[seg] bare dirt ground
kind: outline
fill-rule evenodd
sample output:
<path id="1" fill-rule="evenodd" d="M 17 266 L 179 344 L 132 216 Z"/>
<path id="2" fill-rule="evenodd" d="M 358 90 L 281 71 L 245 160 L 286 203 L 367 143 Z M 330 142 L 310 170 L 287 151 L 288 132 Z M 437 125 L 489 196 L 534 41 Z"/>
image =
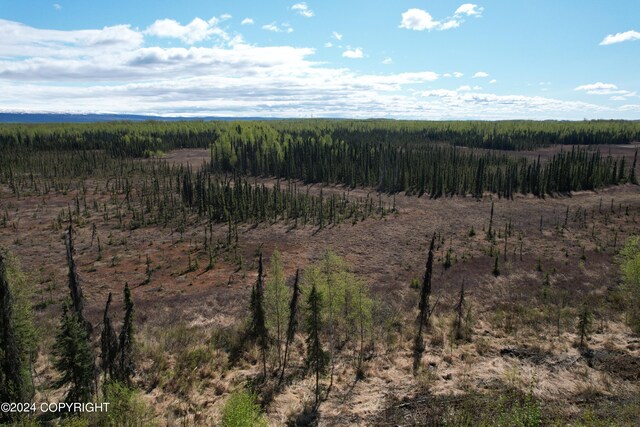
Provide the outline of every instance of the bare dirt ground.
<path id="1" fill-rule="evenodd" d="M 241 269 L 222 256 L 209 272 L 203 248 L 205 223 L 194 218 L 183 234 L 169 228 L 145 227 L 132 230 L 121 230 L 116 220 L 88 209 L 76 231 L 76 259 L 86 301 L 87 316 L 99 328 L 108 292 L 114 292 L 114 312 L 119 319 L 125 282 L 132 286 L 140 340 L 152 349 L 159 332 L 185 324 L 208 336 L 215 328 L 228 328 L 244 319 L 250 291 L 256 277 L 255 250 L 261 246 L 267 260 L 276 247 L 282 254 L 287 275 L 318 260 L 327 249 L 342 255 L 399 320 L 399 338 L 393 343 L 379 344 L 367 366 L 366 378 L 357 382 L 348 358 L 338 362 L 338 378 L 330 396 L 321 407 L 321 425 L 359 425 L 384 424 L 390 403 L 413 395 L 426 388 L 436 396 L 454 396 L 473 390 L 488 390 L 500 383 L 533 391 L 535 396 L 561 406 L 563 411 L 578 413 L 587 396 L 625 396 L 639 392 L 640 340 L 624 325 L 622 314 L 600 305 L 620 283 L 615 254 L 629 236 L 640 233 L 640 187 L 627 185 L 603 190 L 541 199 L 521 196 L 509 201 L 486 195 L 482 200 L 460 197 L 436 199 L 396 196 L 397 213 L 352 224 L 346 223 L 319 230 L 315 227 L 296 227 L 287 222 L 240 226 L 239 246 L 244 261 Z M 8 212 L 8 226 L 0 229 L 0 245 L 14 253 L 35 284 L 38 326 L 44 331 L 57 329 L 61 303 L 68 294 L 63 229 L 56 227 L 56 217 L 73 204 L 75 193 L 17 198 L 4 186 L 0 190 L 0 212 Z M 155 362 L 144 360 L 138 380 L 163 425 L 187 421 L 196 425 L 212 425 L 230 391 L 259 370 L 258 365 L 244 365 L 224 374 L 204 376 L 196 389 L 180 394 L 148 383 L 148 373 Z M 434 232 L 438 235 L 432 298 L 440 298 L 429 333 L 433 340 L 422 359 L 431 374 L 417 378 L 412 375 L 410 350 L 419 291 L 408 286 L 412 280 L 422 278 L 429 241 Z M 541 295 L 547 272 L 553 292 L 562 292 L 574 307 L 591 301 L 597 314 L 596 327 L 588 345 L 595 353 L 587 359 L 576 347 L 575 317 L 561 318 L 558 332 Z M 266 408 L 271 424 L 280 425 L 300 410 L 312 394 L 311 378 L 299 378 L 283 390 Z M 474 312 L 474 338 L 470 343 L 454 344 L 448 338 L 457 293 L 463 280 Z M 166 161 L 197 166 L 209 156 L 207 150 L 182 150 L 168 153 Z M 492 227 L 499 233 L 494 249 L 499 252 L 500 276 L 492 275 L 494 263 L 486 238 L 492 201 L 495 211 Z M 51 378 L 51 366 L 43 355 L 38 367 L 43 378 Z M 225 239 L 226 225 L 213 226 L 215 239 Z M 451 248 L 453 265 L 445 270 L 443 263 L 447 249 Z M 369 190 L 350 190 L 349 197 L 365 197 Z M 151 278 L 147 284 L 146 258 L 151 261 Z M 49 352 L 50 336 L 42 344 L 43 353 Z M 196 269 L 189 269 L 189 258 L 199 260 Z M 393 197 L 382 195 L 384 202 L 393 203 Z M 343 188 L 331 187 L 323 190 L 343 192 Z M 96 225 L 97 233 L 92 242 L 92 224 Z M 95 194 L 102 204 L 106 196 Z M 627 147 L 611 148 L 626 153 Z"/>
<path id="2" fill-rule="evenodd" d="M 196 168 L 202 165 L 203 162 L 210 160 L 210 151 L 207 149 L 184 149 L 182 150 L 174 150 L 167 153 L 163 158 L 170 164 L 182 164 L 184 165 L 189 164 L 193 167 Z"/>

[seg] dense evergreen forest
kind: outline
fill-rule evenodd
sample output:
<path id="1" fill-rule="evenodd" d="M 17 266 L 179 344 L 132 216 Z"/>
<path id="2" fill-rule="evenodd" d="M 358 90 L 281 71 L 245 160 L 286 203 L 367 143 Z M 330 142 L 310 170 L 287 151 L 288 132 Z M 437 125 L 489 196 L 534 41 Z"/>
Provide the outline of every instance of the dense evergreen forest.
<path id="1" fill-rule="evenodd" d="M 591 190 L 627 182 L 636 183 L 635 160 L 632 165 L 589 148 L 594 144 L 626 144 L 640 139 L 640 123 L 624 121 L 554 122 L 436 122 L 294 120 L 261 122 L 166 122 L 24 125 L 6 125 L 0 128 L 0 163 L 3 167 L 3 180 L 15 187 L 16 174 L 32 176 L 33 172 L 50 177 L 91 175 L 98 170 L 105 171 L 110 158 L 120 159 L 120 174 L 127 163 L 133 167 L 132 158 L 155 157 L 168 150 L 179 148 L 211 148 L 211 163 L 199 176 L 215 173 L 234 176 L 274 177 L 290 180 L 302 180 L 305 184 L 321 183 L 342 184 L 348 187 L 370 187 L 386 193 L 404 192 L 421 196 L 426 193 L 432 198 L 455 195 L 470 195 L 481 197 L 486 191 L 508 199 L 517 193 L 543 196 L 582 190 Z M 533 161 L 504 152 L 483 149 L 526 150 L 549 146 L 553 144 L 573 145 L 544 162 L 539 159 Z M 198 190 L 199 204 L 204 199 L 203 186 L 188 191 Z M 192 172 L 188 184 L 202 185 Z"/>
<path id="2" fill-rule="evenodd" d="M 333 141 L 344 141 L 350 144 L 371 143 L 390 143 L 411 146 L 428 142 L 442 142 L 468 147 L 507 150 L 528 150 L 558 144 L 569 145 L 624 144 L 640 140 L 640 122 L 626 121 L 590 121 L 576 122 L 554 121 L 500 121 L 496 122 L 474 121 L 437 121 L 343 120 L 316 119 L 309 120 L 242 121 L 238 122 L 212 121 L 165 122 L 159 121 L 137 122 L 117 122 L 82 124 L 6 124 L 0 126 L 0 146 L 3 150 L 9 147 L 26 147 L 39 150 L 108 149 L 113 155 L 126 156 L 142 156 L 148 151 L 181 148 L 205 148 L 227 133 L 232 139 L 241 138 L 244 142 L 283 143 L 289 140 L 317 140 L 329 138 Z"/>

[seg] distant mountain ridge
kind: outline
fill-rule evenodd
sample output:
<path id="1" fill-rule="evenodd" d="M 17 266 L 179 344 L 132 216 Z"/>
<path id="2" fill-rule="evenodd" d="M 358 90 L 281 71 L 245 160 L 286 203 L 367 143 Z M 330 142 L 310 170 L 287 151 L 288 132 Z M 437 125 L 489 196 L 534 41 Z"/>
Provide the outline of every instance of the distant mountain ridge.
<path id="1" fill-rule="evenodd" d="M 206 121 L 217 120 L 227 121 L 240 120 L 275 120 L 274 118 L 252 117 L 169 117 L 146 115 L 122 114 L 83 114 L 61 113 L 0 113 L 0 123 L 84 123 L 97 122 L 120 121 L 145 121 L 149 120 L 164 121 L 197 121 L 202 120 Z"/>

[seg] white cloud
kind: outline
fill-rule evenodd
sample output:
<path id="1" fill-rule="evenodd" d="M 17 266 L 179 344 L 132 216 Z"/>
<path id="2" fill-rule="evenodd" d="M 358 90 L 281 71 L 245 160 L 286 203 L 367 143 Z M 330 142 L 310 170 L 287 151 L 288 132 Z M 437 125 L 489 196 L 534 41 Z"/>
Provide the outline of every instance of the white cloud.
<path id="1" fill-rule="evenodd" d="M 640 32 L 632 30 L 620 33 L 616 33 L 615 35 L 607 35 L 600 43 L 600 45 L 609 45 L 629 41 L 640 40 Z"/>
<path id="2" fill-rule="evenodd" d="M 476 86 L 478 85 L 472 87 L 469 85 L 462 85 L 455 90 L 458 92 L 463 92 L 478 91 L 484 89 L 480 86 Z"/>
<path id="3" fill-rule="evenodd" d="M 300 15 L 309 18 L 314 16 L 314 12 L 310 9 L 306 3 L 307 2 L 300 2 L 302 3 L 297 3 L 292 6 L 291 9 L 298 12 Z"/>
<path id="4" fill-rule="evenodd" d="M 438 28 L 440 30 L 446 30 L 459 27 L 460 26 L 460 22 L 454 19 L 452 19 L 448 21 L 441 24 Z"/>
<path id="5" fill-rule="evenodd" d="M 382 64 L 387 65 L 392 64 L 392 58 L 389 57 L 385 58 L 382 62 Z"/>
<path id="6" fill-rule="evenodd" d="M 493 79 L 488 82 L 491 84 L 496 84 L 497 82 L 497 80 L 495 79 Z"/>
<path id="7" fill-rule="evenodd" d="M 9 21 L 0 21 L 0 111 L 83 112 L 106 112 L 190 116 L 229 116 L 302 117 L 308 116 L 365 118 L 378 117 L 417 119 L 536 119 L 559 118 L 569 119 L 637 117 L 640 107 L 631 101 L 612 107 L 591 103 L 548 98 L 449 90 L 436 87 L 441 75 L 433 71 L 406 73 L 368 74 L 314 60 L 315 49 L 286 46 L 256 46 L 245 44 L 238 35 L 206 46 L 161 47 L 154 43 L 154 38 L 126 25 L 79 31 L 63 31 L 40 29 Z"/>
<path id="8" fill-rule="evenodd" d="M 462 4 L 456 11 L 453 17 L 449 17 L 442 20 L 436 20 L 426 11 L 421 9 L 415 8 L 408 9 L 406 12 L 402 13 L 402 19 L 399 27 L 411 30 L 420 31 L 428 30 L 429 31 L 434 30 L 443 31 L 459 27 L 464 21 L 463 16 L 472 16 L 481 17 L 482 8 L 472 4 Z"/>
<path id="9" fill-rule="evenodd" d="M 576 91 L 582 91 L 588 94 L 593 95 L 616 95 L 620 97 L 631 97 L 636 95 L 636 92 L 632 92 L 627 90 L 620 89 L 614 84 L 608 83 L 598 82 L 596 83 L 583 85 L 579 86 L 574 89 Z"/>
<path id="10" fill-rule="evenodd" d="M 627 111 L 637 113 L 635 114 L 640 113 L 640 104 L 626 104 L 628 105 L 624 105 L 619 108 L 620 111 Z"/>
<path id="11" fill-rule="evenodd" d="M 402 20 L 400 26 L 402 28 L 418 31 L 429 30 L 437 28 L 440 26 L 440 22 L 434 20 L 431 15 L 427 12 L 423 10 L 415 8 L 412 8 L 403 13 L 402 14 Z"/>
<path id="12" fill-rule="evenodd" d="M 625 90 L 620 89 L 618 90 L 610 90 L 604 89 L 602 90 L 598 90 L 588 91 L 587 94 L 594 95 L 617 95 L 629 97 L 637 95 L 636 94 L 636 92 L 633 92 Z"/>
<path id="13" fill-rule="evenodd" d="M 617 85 L 609 83 L 598 82 L 596 83 L 583 85 L 579 86 L 574 89 L 576 91 L 585 91 L 602 90 L 606 90 L 617 89 Z"/>
<path id="14" fill-rule="evenodd" d="M 335 31 L 332 33 L 332 37 L 339 41 L 341 41 L 343 37 L 343 35 Z"/>
<path id="15" fill-rule="evenodd" d="M 342 55 L 344 57 L 354 59 L 363 58 L 364 54 L 361 48 L 357 48 L 355 49 L 349 49 L 343 52 Z"/>
<path id="16" fill-rule="evenodd" d="M 423 72 L 404 73 L 385 75 L 364 75 L 358 77 L 358 84 L 362 84 L 373 90 L 383 92 L 396 91 L 401 90 L 403 85 L 417 85 L 435 81 L 440 77 L 436 72 L 427 71 Z"/>
<path id="17" fill-rule="evenodd" d="M 274 22 L 270 24 L 266 24 L 262 26 L 262 29 L 269 31 L 276 32 L 281 32 L 282 30 L 277 26 L 275 22 Z"/>
<path id="18" fill-rule="evenodd" d="M 333 47 L 333 43 L 331 42 L 326 42 L 324 45 L 324 47 L 329 48 Z"/>
<path id="19" fill-rule="evenodd" d="M 614 96 L 612 96 L 608 99 L 615 101 L 626 101 L 627 99 L 627 97 L 618 95 Z"/>
<path id="20" fill-rule="evenodd" d="M 59 10 L 58 11 L 62 9 L 62 6 L 60 4 L 56 3 L 55 2 L 52 6 L 55 10 Z"/>
<path id="21" fill-rule="evenodd" d="M 232 15 L 225 13 L 226 14 L 222 14 L 219 18 L 220 21 L 223 21 L 228 20 L 232 18 Z"/>
<path id="22" fill-rule="evenodd" d="M 489 74 L 485 72 L 481 71 L 477 72 L 471 77 L 476 78 L 485 78 L 489 77 Z"/>
<path id="23" fill-rule="evenodd" d="M 458 95 L 457 91 L 452 90 L 440 89 L 436 89 L 434 90 L 430 90 L 422 92 L 421 96 L 426 97 L 441 97 L 439 98 L 454 97 Z"/>
<path id="24" fill-rule="evenodd" d="M 289 24 L 283 23 L 282 26 L 278 26 L 275 21 L 270 24 L 262 25 L 262 29 L 273 32 L 281 33 L 282 32 L 291 33 L 295 30 L 292 29 Z"/>
<path id="25" fill-rule="evenodd" d="M 118 25 L 95 30 L 82 30 L 68 31 L 37 29 L 17 22 L 0 19 L 0 57 L 38 57 L 55 56 L 60 58 L 77 56 L 81 54 L 90 57 L 95 57 L 118 52 L 141 46 L 144 38 L 142 34 L 134 30 L 128 25 Z"/>
<path id="26" fill-rule="evenodd" d="M 464 74 L 460 72 L 457 72 L 457 71 L 453 73 L 453 76 L 457 78 L 460 78 L 464 76 Z"/>
<path id="27" fill-rule="evenodd" d="M 252 25 L 254 24 L 254 20 L 251 18 L 246 18 L 241 21 L 241 25 Z"/>
<path id="28" fill-rule="evenodd" d="M 163 38 L 174 38 L 179 39 L 188 44 L 193 44 L 204 40 L 215 34 L 226 39 L 227 35 L 224 31 L 217 27 L 218 19 L 214 17 L 207 22 L 200 18 L 195 18 L 188 25 L 183 25 L 172 19 L 163 19 L 157 20 L 150 26 L 146 29 L 144 33 L 150 35 Z"/>
<path id="29" fill-rule="evenodd" d="M 464 15 L 471 16 L 481 17 L 484 8 L 474 4 L 467 3 L 462 5 L 455 11 L 455 15 L 458 16 Z"/>

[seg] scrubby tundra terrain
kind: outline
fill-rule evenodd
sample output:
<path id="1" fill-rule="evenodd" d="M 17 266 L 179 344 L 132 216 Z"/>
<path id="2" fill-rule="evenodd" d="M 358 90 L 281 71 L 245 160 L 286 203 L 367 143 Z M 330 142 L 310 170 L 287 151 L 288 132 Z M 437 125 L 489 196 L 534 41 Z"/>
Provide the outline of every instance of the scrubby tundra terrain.
<path id="1" fill-rule="evenodd" d="M 266 266 L 274 249 L 280 251 L 289 284 L 296 269 L 305 269 L 329 250 L 344 258 L 352 272 L 365 281 L 376 301 L 374 325 L 368 338 L 363 376 L 356 376 L 353 351 L 347 348 L 336 356 L 335 381 L 319 412 L 320 425 L 414 425 L 453 419 L 462 423 L 474 414 L 489 419 L 522 397 L 524 412 L 530 399 L 541 409 L 545 422 L 596 423 L 602 419 L 629 426 L 639 417 L 640 341 L 625 323 L 616 253 L 640 227 L 640 190 L 634 184 L 543 198 L 519 195 L 508 201 L 488 194 L 481 199 L 458 196 L 433 199 L 402 194 L 379 196 L 397 209 L 392 213 L 325 227 L 293 226 L 291 222 L 239 226 L 237 247 L 242 265 L 229 254 L 221 254 L 214 268 L 206 269 L 208 259 L 204 250 L 206 222 L 191 214 L 183 230 L 154 226 L 129 229 L 121 227 L 115 215 L 104 215 L 124 199 L 121 194 L 115 201 L 104 189 L 105 182 L 88 179 L 88 207 L 84 207 L 75 229 L 76 261 L 90 321 L 99 326 L 108 292 L 114 292 L 114 312 L 121 311 L 123 284 L 130 284 L 136 306 L 137 370 L 134 381 L 155 422 L 161 425 L 210 425 L 217 422 L 228 394 L 261 373 L 257 349 L 231 365 L 225 345 L 247 320 L 250 290 L 256 280 L 258 251 L 262 249 Z M 42 338 L 35 367 L 38 399 L 52 398 L 56 392 L 47 388 L 55 376 L 48 354 L 59 319 L 60 303 L 68 294 L 62 224 L 57 224 L 60 213 L 73 208 L 78 191 L 40 196 L 16 196 L 5 186 L 0 187 L 0 205 L 7 214 L 6 225 L 0 229 L 0 244 L 13 253 L 35 286 L 35 319 Z M 264 393 L 264 410 L 271 425 L 282 425 L 299 415 L 313 396 L 313 378 L 302 371 L 303 337 L 299 336 L 292 351 L 292 376 L 281 390 Z M 431 302 L 437 301 L 426 334 L 426 349 L 421 362 L 424 367 L 416 376 L 412 369 L 412 350 L 419 291 L 432 234 L 437 235 Z M 470 333 L 464 341 L 451 338 L 454 309 L 464 281 Z M 593 323 L 585 348 L 578 347 L 577 318 L 583 304 L 593 312 Z M 197 165 L 208 158 L 207 149 L 169 152 L 166 162 Z M 374 190 L 315 185 L 308 187 L 310 193 L 348 192 L 350 197 L 378 196 Z M 214 239 L 225 240 L 227 225 L 213 226 Z M 496 234 L 493 243 L 486 238 L 490 223 Z M 499 275 L 493 270 L 497 255 Z"/>

